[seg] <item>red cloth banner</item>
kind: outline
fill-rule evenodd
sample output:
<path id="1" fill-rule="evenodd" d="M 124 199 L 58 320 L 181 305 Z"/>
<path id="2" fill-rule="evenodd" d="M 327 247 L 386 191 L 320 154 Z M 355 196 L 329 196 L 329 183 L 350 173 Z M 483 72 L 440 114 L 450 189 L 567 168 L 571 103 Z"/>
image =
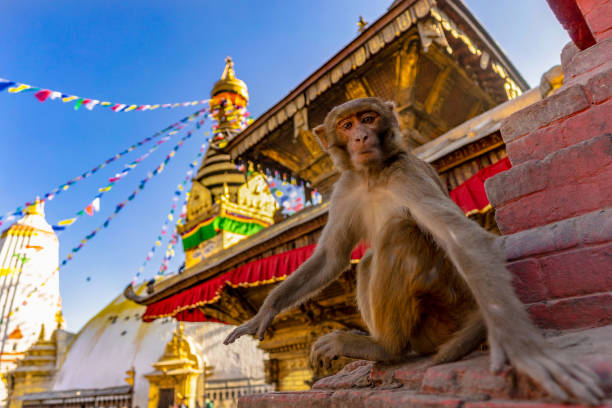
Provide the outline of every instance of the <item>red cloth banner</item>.
<path id="1" fill-rule="evenodd" d="M 209 280 L 148 306 L 143 316 L 144 322 L 149 322 L 158 318 L 173 317 L 181 321 L 195 322 L 218 321 L 207 317 L 197 307 L 218 301 L 225 286 L 238 287 L 252 287 L 272 283 L 283 280 L 292 273 L 311 256 L 314 251 L 316 244 L 306 246 L 288 251 L 248 263 L 231 270 Z M 360 244 L 352 251 L 351 260 L 357 260 L 361 258 L 367 248 L 364 244 Z"/>
<path id="2" fill-rule="evenodd" d="M 510 160 L 506 157 L 487 167 L 479 171 L 463 183 L 450 192 L 451 199 L 468 215 L 480 212 L 484 212 L 490 209 L 490 204 L 485 191 L 484 184 L 485 180 L 496 174 L 511 168 Z"/>

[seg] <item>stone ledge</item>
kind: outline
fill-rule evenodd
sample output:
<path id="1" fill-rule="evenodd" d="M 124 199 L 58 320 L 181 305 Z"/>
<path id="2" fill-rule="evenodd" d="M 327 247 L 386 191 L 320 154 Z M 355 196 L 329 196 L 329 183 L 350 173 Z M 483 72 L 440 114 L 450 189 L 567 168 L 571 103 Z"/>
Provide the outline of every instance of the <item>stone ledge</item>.
<path id="1" fill-rule="evenodd" d="M 569 116 L 577 112 L 587 109 L 590 104 L 581 85 L 575 85 L 561 90 L 554 94 L 523 109 L 514 113 L 502 123 L 501 132 L 504 142 L 508 143 L 519 137 L 532 132 L 555 121 Z"/>
<path id="2" fill-rule="evenodd" d="M 612 241 L 612 208 L 606 208 L 543 226 L 537 227 L 510 235 L 500 237 L 503 243 L 507 260 L 512 261 L 538 255 L 543 255 L 584 245 L 600 244 Z"/>
<path id="3" fill-rule="evenodd" d="M 357 361 L 349 364 L 337 374 L 323 379 L 315 383 L 312 391 L 261 394 L 242 397 L 238 407 L 251 408 L 276 407 L 280 408 L 315 407 L 434 407 L 505 407 L 526 408 L 545 407 L 549 408 L 565 406 L 550 401 L 540 389 L 528 379 L 517 375 L 509 368 L 499 375 L 491 374 L 488 369 L 489 359 L 487 353 L 476 352 L 463 361 L 431 367 L 427 358 L 401 364 L 387 365 L 363 361 Z M 554 344 L 564 349 L 597 372 L 601 379 L 603 387 L 609 399 L 603 406 L 612 408 L 612 325 L 604 327 L 569 333 L 548 339 Z"/>
<path id="4" fill-rule="evenodd" d="M 612 99 L 597 105 L 593 105 L 585 111 L 561 120 L 514 140 L 506 145 L 507 152 L 511 162 L 515 166 L 530 160 L 539 160 L 556 151 L 607 133 L 612 133 Z M 592 98 L 598 97 L 592 94 Z M 597 88 L 594 84 L 592 89 Z"/>
<path id="5" fill-rule="evenodd" d="M 525 196 L 544 190 L 563 185 L 574 184 L 590 176 L 599 176 L 602 170 L 612 165 L 612 134 L 603 134 L 551 153 L 542 160 L 531 160 L 517 165 L 486 180 L 485 185 L 487 196 L 491 204 L 496 208 Z"/>
<path id="6" fill-rule="evenodd" d="M 566 79 L 565 82 L 571 83 L 575 77 L 588 72 L 610 61 L 612 53 L 612 38 L 608 38 L 580 52 L 569 50 L 567 58 L 562 55 L 562 65 L 564 73 Z"/>

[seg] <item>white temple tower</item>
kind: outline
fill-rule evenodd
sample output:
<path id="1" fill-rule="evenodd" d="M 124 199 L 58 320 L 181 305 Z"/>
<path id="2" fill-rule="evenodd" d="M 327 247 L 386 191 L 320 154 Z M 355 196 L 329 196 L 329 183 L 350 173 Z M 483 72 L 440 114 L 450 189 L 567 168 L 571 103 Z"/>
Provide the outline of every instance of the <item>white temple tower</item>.
<path id="1" fill-rule="evenodd" d="M 2 232 L 0 239 L 0 375 L 15 367 L 16 362 L 23 357 L 25 351 L 37 340 L 43 324 L 48 338 L 61 321 L 58 265 L 59 255 L 59 243 L 56 235 L 44 216 L 44 203 L 38 202 L 24 210 L 25 216 Z M 0 381 L 0 406 L 6 399 L 6 384 Z"/>

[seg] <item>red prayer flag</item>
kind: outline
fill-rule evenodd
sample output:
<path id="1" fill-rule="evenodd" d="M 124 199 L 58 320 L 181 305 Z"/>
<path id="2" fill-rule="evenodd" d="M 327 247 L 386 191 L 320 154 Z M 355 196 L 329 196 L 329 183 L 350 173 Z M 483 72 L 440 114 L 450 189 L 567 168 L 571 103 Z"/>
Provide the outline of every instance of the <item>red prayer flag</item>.
<path id="1" fill-rule="evenodd" d="M 46 90 L 41 90 L 35 93 L 34 96 L 41 102 L 43 102 L 51 95 L 52 91 L 50 90 L 44 89 Z"/>
<path id="2" fill-rule="evenodd" d="M 93 204 L 89 204 L 85 209 L 85 211 L 88 215 L 93 216 L 94 210 L 93 208 Z"/>

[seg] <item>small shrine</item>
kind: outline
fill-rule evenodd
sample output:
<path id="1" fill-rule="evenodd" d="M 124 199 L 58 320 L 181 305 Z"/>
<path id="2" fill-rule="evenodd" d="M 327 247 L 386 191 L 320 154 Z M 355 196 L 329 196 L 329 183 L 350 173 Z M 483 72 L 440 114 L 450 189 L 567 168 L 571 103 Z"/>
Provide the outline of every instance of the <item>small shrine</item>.
<path id="1" fill-rule="evenodd" d="M 45 327 L 43 323 L 37 341 L 26 351 L 24 357 L 17 363 L 17 367 L 5 375 L 9 390 L 9 408 L 20 408 L 22 405 L 22 401 L 15 397 L 21 396 L 28 393 L 45 391 L 50 388 L 53 381 L 57 366 L 57 356 L 58 352 L 57 341 L 55 331 L 48 340 L 45 335 Z"/>
<path id="2" fill-rule="evenodd" d="M 164 353 L 158 361 L 152 364 L 155 371 L 145 375 L 150 384 L 148 406 L 150 408 L 167 407 L 184 403 L 190 407 L 196 407 L 197 383 L 199 375 L 205 372 L 205 365 L 200 357 L 196 354 L 195 349 L 190 340 L 185 336 L 182 322 L 179 322 L 172 338 L 166 346 Z"/>

